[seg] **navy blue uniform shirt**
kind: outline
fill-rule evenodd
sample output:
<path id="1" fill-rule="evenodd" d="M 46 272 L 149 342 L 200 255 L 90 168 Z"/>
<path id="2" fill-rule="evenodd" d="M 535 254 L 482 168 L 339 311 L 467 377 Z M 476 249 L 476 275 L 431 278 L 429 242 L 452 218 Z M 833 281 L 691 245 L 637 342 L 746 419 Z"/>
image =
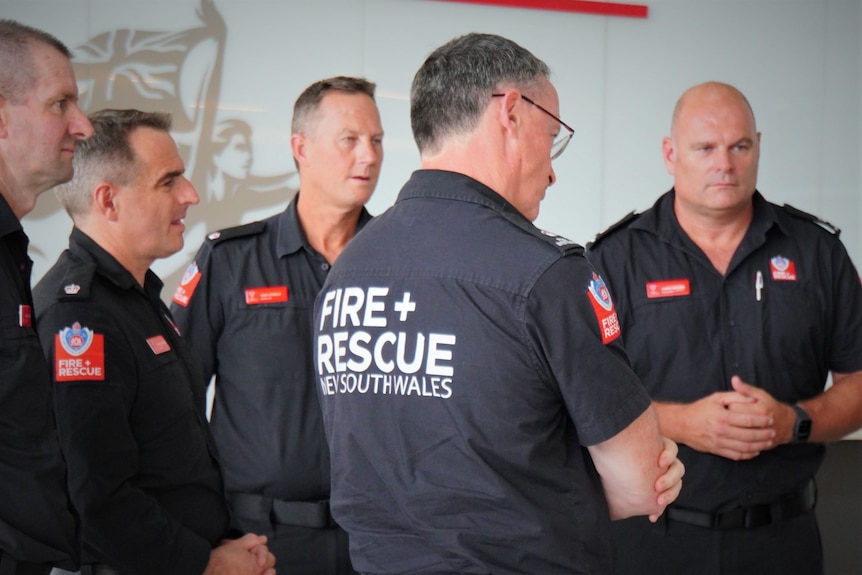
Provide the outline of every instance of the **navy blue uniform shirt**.
<path id="1" fill-rule="evenodd" d="M 797 211 L 772 204 L 755 192 L 753 219 L 724 276 L 680 228 L 673 211 L 673 189 L 659 199 L 651 209 L 600 237 L 589 248 L 588 257 L 606 280 L 617 307 L 623 334 L 623 343 L 635 369 L 654 400 L 689 403 L 717 391 L 731 391 L 730 379 L 734 375 L 768 392 L 779 401 L 792 404 L 822 393 L 829 371 L 848 373 L 862 369 L 862 289 L 857 272 L 837 237 Z M 825 451 L 822 444 L 782 445 L 750 460 L 737 462 L 680 445 L 680 458 L 686 466 L 684 487 L 675 505 L 709 512 L 773 501 L 779 494 L 800 490 L 819 468 Z"/>
<path id="2" fill-rule="evenodd" d="M 281 570 L 319 574 L 350 572 L 346 538 L 317 527 L 273 527 L 268 508 L 251 514 L 245 505 L 234 505 L 237 494 L 252 494 L 287 502 L 315 502 L 328 500 L 330 491 L 329 456 L 315 384 L 312 329 L 313 303 L 331 267 L 308 243 L 296 214 L 297 195 L 283 212 L 261 221 L 210 234 L 176 291 L 171 308 L 180 329 L 201 362 L 206 376 L 215 375 L 215 397 L 210 425 L 219 450 L 229 500 L 234 507 L 234 527 L 267 534 Z M 358 223 L 358 231 L 372 218 L 363 208 Z"/>
<path id="3" fill-rule="evenodd" d="M 204 379 L 160 298 L 161 281 L 149 270 L 143 288 L 116 260 L 76 227 L 70 236 L 70 246 L 34 289 L 40 337 L 53 371 L 55 410 L 60 441 L 67 463 L 72 501 L 83 520 L 83 563 L 102 562 L 123 573 L 201 574 L 207 566 L 211 549 L 228 533 L 228 518 L 215 451 L 204 417 Z"/>
<path id="4" fill-rule="evenodd" d="M 586 448 L 612 438 L 645 411 L 650 402 L 621 349 L 613 306 L 601 281 L 583 256 L 582 248 L 561 237 L 542 233 L 493 190 L 462 174 L 440 171 L 417 171 L 402 190 L 395 205 L 373 221 L 347 247 L 333 267 L 315 307 L 316 364 L 326 431 L 332 452 L 332 504 L 334 517 L 350 532 L 352 558 L 358 571 L 366 573 L 540 573 L 544 575 L 610 572 L 609 513 L 598 476 Z"/>
<path id="5" fill-rule="evenodd" d="M 22 561 L 51 564 L 68 569 L 75 569 L 79 557 L 74 515 L 68 501 L 65 480 L 65 468 L 54 429 L 50 395 L 51 386 L 50 373 L 35 328 L 30 282 L 32 263 L 27 254 L 28 239 L 19 221 L 4 198 L 0 195 L 0 551 Z"/>

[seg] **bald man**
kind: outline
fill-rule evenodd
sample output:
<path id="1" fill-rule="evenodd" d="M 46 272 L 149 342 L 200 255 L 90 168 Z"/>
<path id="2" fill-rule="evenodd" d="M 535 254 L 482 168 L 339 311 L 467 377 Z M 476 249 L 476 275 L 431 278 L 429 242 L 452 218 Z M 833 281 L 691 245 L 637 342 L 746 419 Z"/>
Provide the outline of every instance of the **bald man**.
<path id="1" fill-rule="evenodd" d="M 822 573 L 822 553 L 815 514 L 815 476 L 824 456 L 824 442 L 836 440 L 862 426 L 862 293 L 857 273 L 834 227 L 795 208 L 768 203 L 756 189 L 760 139 L 751 105 L 738 89 L 713 81 L 686 90 L 674 109 L 670 136 L 662 140 L 663 159 L 675 185 L 644 213 L 631 215 L 596 238 L 587 255 L 606 280 L 617 307 L 627 353 L 651 395 L 662 433 L 677 442 L 686 468 L 686 488 L 657 525 L 634 519 L 615 524 L 617 573 L 716 574 Z M 824 391 L 830 371 L 834 386 Z"/>

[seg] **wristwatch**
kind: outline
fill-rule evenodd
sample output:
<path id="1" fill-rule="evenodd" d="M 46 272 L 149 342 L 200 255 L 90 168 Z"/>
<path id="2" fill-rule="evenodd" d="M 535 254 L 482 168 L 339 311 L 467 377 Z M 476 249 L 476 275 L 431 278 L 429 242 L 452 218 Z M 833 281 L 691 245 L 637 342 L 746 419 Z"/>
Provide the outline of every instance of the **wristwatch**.
<path id="1" fill-rule="evenodd" d="M 792 405 L 793 408 L 796 414 L 796 419 L 793 431 L 793 443 L 804 443 L 808 441 L 811 432 L 812 420 L 806 411 L 800 405 Z"/>

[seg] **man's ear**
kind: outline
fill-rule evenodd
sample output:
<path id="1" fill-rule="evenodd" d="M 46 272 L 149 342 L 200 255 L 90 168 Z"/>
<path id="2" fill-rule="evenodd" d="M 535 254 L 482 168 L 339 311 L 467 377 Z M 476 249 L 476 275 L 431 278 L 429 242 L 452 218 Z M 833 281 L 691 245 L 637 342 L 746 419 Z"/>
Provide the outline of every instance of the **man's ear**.
<path id="1" fill-rule="evenodd" d="M 668 174 L 674 175 L 675 171 L 676 149 L 675 151 L 674 143 L 671 137 L 665 137 L 662 141 L 662 154 Z"/>
<path id="2" fill-rule="evenodd" d="M 300 132 L 295 134 L 291 135 L 290 142 L 292 153 L 296 163 L 299 165 L 303 165 L 307 162 L 306 151 L 306 136 Z"/>
<path id="3" fill-rule="evenodd" d="M 509 90 L 502 96 L 498 98 L 503 101 L 498 114 L 499 121 L 509 129 L 519 130 L 522 123 L 521 117 L 516 107 L 521 97 L 519 90 Z"/>
<path id="4" fill-rule="evenodd" d="M 93 202 L 97 212 L 110 221 L 116 221 L 118 217 L 119 207 L 117 200 L 118 190 L 116 186 L 109 182 L 103 181 L 96 186 L 93 192 Z"/>

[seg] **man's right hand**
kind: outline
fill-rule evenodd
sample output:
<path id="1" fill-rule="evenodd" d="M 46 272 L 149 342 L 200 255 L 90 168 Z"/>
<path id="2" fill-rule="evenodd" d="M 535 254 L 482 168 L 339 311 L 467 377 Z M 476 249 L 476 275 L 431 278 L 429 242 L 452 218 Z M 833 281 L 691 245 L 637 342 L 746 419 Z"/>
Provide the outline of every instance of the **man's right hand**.
<path id="1" fill-rule="evenodd" d="M 247 534 L 239 539 L 226 541 L 211 551 L 209 563 L 203 575 L 275 575 L 275 558 L 266 547 L 266 537 L 254 534 Z"/>
<path id="2" fill-rule="evenodd" d="M 751 459 L 774 446 L 775 432 L 772 417 L 752 399 L 734 391 L 714 393 L 690 404 L 654 403 L 657 410 L 662 434 L 697 451 L 710 453 L 736 461 Z"/>

